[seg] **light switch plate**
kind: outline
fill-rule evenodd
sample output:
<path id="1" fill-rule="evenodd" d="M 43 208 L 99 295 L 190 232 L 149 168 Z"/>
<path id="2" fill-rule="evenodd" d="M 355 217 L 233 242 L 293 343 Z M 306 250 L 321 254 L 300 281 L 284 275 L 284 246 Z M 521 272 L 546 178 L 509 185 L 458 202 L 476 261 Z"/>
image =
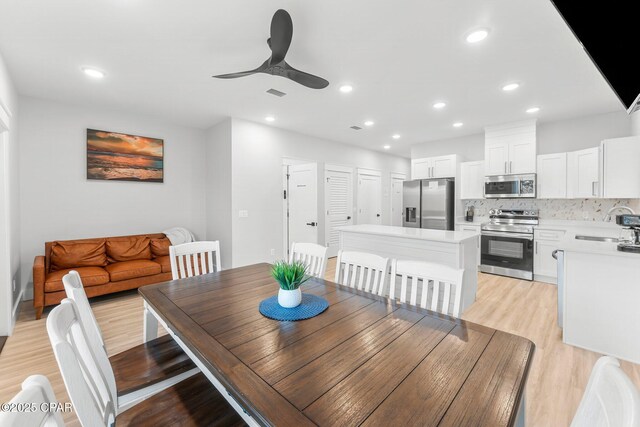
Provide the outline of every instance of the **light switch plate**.
<path id="1" fill-rule="evenodd" d="M 248 211 L 249 210 L 239 210 L 239 217 L 242 218 L 247 218 L 249 216 Z"/>

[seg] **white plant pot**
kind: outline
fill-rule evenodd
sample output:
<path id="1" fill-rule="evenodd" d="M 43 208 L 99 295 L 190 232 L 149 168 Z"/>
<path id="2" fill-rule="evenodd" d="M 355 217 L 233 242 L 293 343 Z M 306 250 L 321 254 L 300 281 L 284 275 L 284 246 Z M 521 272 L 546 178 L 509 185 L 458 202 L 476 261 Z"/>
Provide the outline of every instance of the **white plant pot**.
<path id="1" fill-rule="evenodd" d="M 279 305 L 285 308 L 293 308 L 298 306 L 301 302 L 302 298 L 302 294 L 300 288 L 293 290 L 285 290 L 280 288 L 278 295 L 278 301 Z"/>

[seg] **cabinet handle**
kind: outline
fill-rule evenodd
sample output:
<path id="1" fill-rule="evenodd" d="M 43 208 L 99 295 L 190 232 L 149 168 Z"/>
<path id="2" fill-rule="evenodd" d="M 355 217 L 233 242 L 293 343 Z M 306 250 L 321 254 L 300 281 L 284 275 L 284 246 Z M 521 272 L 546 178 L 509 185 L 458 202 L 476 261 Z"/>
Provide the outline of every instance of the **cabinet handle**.
<path id="1" fill-rule="evenodd" d="M 535 254 L 538 254 L 538 242 L 535 242 Z"/>
<path id="2" fill-rule="evenodd" d="M 504 172 L 506 175 L 507 171 L 507 163 L 505 160 L 504 165 Z"/>
<path id="3" fill-rule="evenodd" d="M 592 196 L 597 196 L 596 191 L 597 193 L 596 187 L 596 183 L 597 185 L 598 181 L 594 181 L 593 183 L 592 181 Z"/>

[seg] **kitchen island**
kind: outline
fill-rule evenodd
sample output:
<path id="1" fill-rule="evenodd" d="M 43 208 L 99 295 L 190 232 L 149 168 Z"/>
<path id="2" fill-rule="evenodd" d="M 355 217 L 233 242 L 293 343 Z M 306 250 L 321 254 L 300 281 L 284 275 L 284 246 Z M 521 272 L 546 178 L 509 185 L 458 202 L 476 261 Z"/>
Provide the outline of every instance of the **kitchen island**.
<path id="1" fill-rule="evenodd" d="M 340 249 L 373 253 L 381 256 L 398 259 L 418 260 L 446 265 L 464 270 L 461 298 L 461 313 L 475 301 L 477 289 L 477 252 L 479 251 L 477 234 L 469 231 L 449 231 L 363 224 L 363 225 L 346 226 L 338 228 L 340 235 Z"/>
<path id="2" fill-rule="evenodd" d="M 617 243 L 580 241 L 569 237 L 559 244 L 559 249 L 563 251 L 563 264 L 564 276 L 558 291 L 562 293 L 561 299 L 563 322 L 563 343 L 626 360 L 635 363 L 640 363 L 640 342 L 637 338 L 640 334 L 640 311 L 637 306 L 640 299 L 640 254 L 621 252 L 617 250 Z"/>

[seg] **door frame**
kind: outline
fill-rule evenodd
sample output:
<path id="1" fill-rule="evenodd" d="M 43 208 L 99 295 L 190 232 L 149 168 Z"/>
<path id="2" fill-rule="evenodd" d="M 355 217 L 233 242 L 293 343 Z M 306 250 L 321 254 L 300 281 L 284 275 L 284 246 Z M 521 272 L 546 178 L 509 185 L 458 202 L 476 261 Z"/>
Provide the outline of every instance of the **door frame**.
<path id="1" fill-rule="evenodd" d="M 393 181 L 398 179 L 403 181 L 407 181 L 407 176 L 405 173 L 395 172 L 391 172 L 389 182 L 389 206 L 390 220 L 389 224 L 392 225 L 393 217 L 392 218 L 393 212 Z M 401 209 L 402 212 L 402 206 Z"/>
<path id="2" fill-rule="evenodd" d="M 361 176 L 372 176 L 379 177 L 381 186 L 380 199 L 380 207 L 382 211 L 382 172 L 380 170 L 372 169 L 361 168 L 357 168 L 356 178 L 357 182 L 354 186 L 356 191 L 355 192 L 356 214 L 356 223 L 359 224 L 360 222 L 360 211 L 359 199 L 360 193 L 360 186 L 359 182 Z M 381 224 L 382 222 L 382 212 L 381 213 Z"/>
<path id="3" fill-rule="evenodd" d="M 356 207 L 355 187 L 356 187 L 354 179 L 357 179 L 354 167 L 331 164 L 325 164 L 324 169 L 323 181 L 324 203 L 324 245 L 328 248 L 329 236 L 329 222 L 327 205 L 328 207 L 328 186 L 326 185 L 327 173 L 329 171 L 333 171 L 349 173 L 351 174 L 351 190 L 352 198 L 351 209 L 352 223 L 355 216 L 354 212 L 357 208 Z"/>
<path id="4" fill-rule="evenodd" d="M 0 235 L 4 235 L 5 238 L 0 243 L 0 296 L 0 301 L 5 300 L 7 305 L 0 308 L 0 312 L 3 316 L 0 320 L 0 335 L 4 334 L 9 335 L 12 333 L 23 292 L 21 284 L 16 284 L 16 286 L 20 286 L 19 295 L 14 307 L 13 295 L 13 275 L 11 261 L 11 247 L 10 243 L 11 235 L 11 230 L 10 226 L 11 222 L 9 205 L 10 201 L 10 191 L 9 182 L 11 179 L 9 165 L 10 161 L 9 138 L 10 127 L 9 122 L 11 115 L 0 99 L 0 149 L 2 152 L 0 159 L 2 162 L 0 171 L 3 175 L 0 181 L 2 188 L 0 188 L 0 209 L 2 209 L 3 222 L 0 225 Z"/>

